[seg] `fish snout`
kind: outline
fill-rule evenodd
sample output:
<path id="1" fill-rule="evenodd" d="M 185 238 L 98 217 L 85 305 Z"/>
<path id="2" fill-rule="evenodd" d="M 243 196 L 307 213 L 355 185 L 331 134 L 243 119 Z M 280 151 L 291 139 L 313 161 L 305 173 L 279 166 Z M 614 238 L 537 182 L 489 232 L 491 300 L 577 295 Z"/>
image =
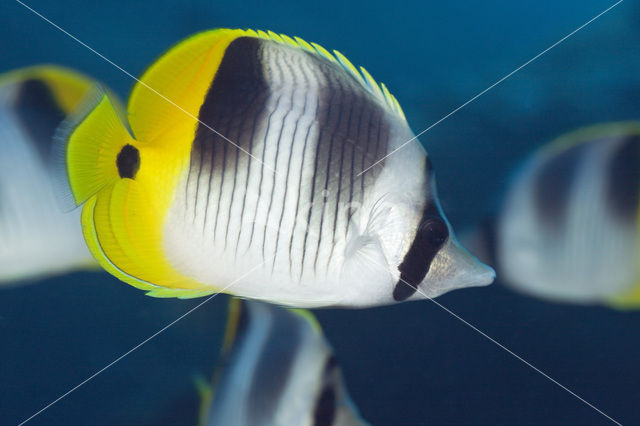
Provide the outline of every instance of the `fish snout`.
<path id="1" fill-rule="evenodd" d="M 486 286 L 492 283 L 495 279 L 495 271 L 489 266 L 481 262 L 467 250 L 457 242 L 453 234 L 439 251 L 433 260 L 431 267 L 425 279 L 420 286 L 421 291 L 428 297 L 436 297 L 452 290 L 470 287 L 475 287 Z"/>

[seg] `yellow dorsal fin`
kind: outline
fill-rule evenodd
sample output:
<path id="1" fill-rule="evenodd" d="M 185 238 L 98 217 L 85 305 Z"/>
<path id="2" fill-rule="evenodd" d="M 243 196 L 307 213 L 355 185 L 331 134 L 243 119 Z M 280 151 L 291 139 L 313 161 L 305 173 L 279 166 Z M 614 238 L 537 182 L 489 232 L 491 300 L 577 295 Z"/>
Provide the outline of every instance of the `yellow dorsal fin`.
<path id="1" fill-rule="evenodd" d="M 245 35 L 252 35 L 252 32 L 241 30 L 218 29 L 199 33 L 186 39 L 170 49 L 148 68 L 132 91 L 127 108 L 131 128 L 135 137 L 143 143 L 159 141 L 159 135 L 163 141 L 170 141 L 170 138 L 165 137 L 169 129 L 173 135 L 182 132 L 194 132 L 200 107 L 224 54 L 226 48 L 235 38 Z"/>
<path id="2" fill-rule="evenodd" d="M 87 76 L 77 71 L 56 65 L 47 64 L 28 67 L 15 70 L 0 75 L 0 85 L 16 81 L 23 81 L 29 79 L 35 79 L 43 81 L 52 91 L 58 105 L 67 114 L 71 113 L 90 88 L 95 84 L 93 80 Z"/>
<path id="3" fill-rule="evenodd" d="M 556 153 L 567 149 L 575 145 L 607 137 L 614 137 L 624 135 L 640 135 L 640 121 L 624 121 L 620 122 L 601 123 L 584 127 L 567 133 L 544 145 L 540 150 L 546 155 L 552 155 Z"/>
<path id="4" fill-rule="evenodd" d="M 266 32 L 262 31 L 257 31 L 258 37 L 306 50 L 334 63 L 338 64 L 351 75 L 365 88 L 383 103 L 389 110 L 404 121 L 406 118 L 397 100 L 389 91 L 384 84 L 381 84 L 382 90 L 378 84 L 364 68 L 360 66 L 360 72 L 340 51 L 334 50 L 332 54 L 320 44 L 307 42 L 303 39 L 299 37 L 291 37 L 281 34 L 277 34 L 271 31 Z"/>
<path id="5" fill-rule="evenodd" d="M 270 31 L 230 29 L 217 29 L 197 34 L 181 42 L 162 55 L 143 75 L 134 87 L 127 107 L 129 123 L 134 137 L 142 143 L 155 142 L 161 134 L 163 142 L 174 138 L 165 137 L 169 131 L 174 135 L 179 135 L 181 131 L 193 133 L 201 105 L 211 82 L 219 66 L 227 46 L 236 38 L 244 36 L 261 38 L 310 52 L 341 66 L 378 99 L 392 112 L 404 119 L 401 109 L 390 93 L 381 91 L 373 78 L 361 68 L 361 72 L 341 53 L 335 52 L 336 57 L 318 43 L 309 43 L 298 37 L 291 37 Z M 176 114 L 176 110 L 182 113 Z"/>

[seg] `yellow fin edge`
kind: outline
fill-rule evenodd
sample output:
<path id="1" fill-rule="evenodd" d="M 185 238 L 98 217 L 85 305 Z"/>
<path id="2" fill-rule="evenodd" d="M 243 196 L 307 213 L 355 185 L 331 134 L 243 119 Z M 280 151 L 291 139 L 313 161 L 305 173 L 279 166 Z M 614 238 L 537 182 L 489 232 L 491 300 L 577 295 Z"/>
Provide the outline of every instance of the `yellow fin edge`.
<path id="1" fill-rule="evenodd" d="M 128 274 L 123 271 L 113 264 L 101 247 L 94 224 L 94 211 L 97 200 L 97 196 L 93 195 L 85 204 L 82 209 L 81 220 L 83 234 L 89 250 L 100 266 L 115 277 L 128 284 L 138 289 L 147 291 L 146 295 L 154 297 L 163 298 L 175 297 L 183 299 L 206 296 L 218 292 L 214 289 L 191 289 L 169 288 L 158 286 Z"/>
<path id="2" fill-rule="evenodd" d="M 303 39 L 297 36 L 292 38 L 286 35 L 276 33 L 272 31 L 250 30 L 245 30 L 246 35 L 252 36 L 305 50 L 315 54 L 339 65 L 351 75 L 366 89 L 374 95 L 387 106 L 389 110 L 393 112 L 403 120 L 407 120 L 400 105 L 395 96 L 391 94 L 384 84 L 378 84 L 376 81 L 363 67 L 357 68 L 340 52 L 336 50 L 331 53 L 321 45 L 317 43 L 309 43 Z"/>
<path id="3" fill-rule="evenodd" d="M 314 332 L 321 335 L 323 333 L 322 328 L 319 322 L 313 313 L 306 309 L 292 308 L 287 309 L 292 313 L 301 317 L 310 325 Z"/>

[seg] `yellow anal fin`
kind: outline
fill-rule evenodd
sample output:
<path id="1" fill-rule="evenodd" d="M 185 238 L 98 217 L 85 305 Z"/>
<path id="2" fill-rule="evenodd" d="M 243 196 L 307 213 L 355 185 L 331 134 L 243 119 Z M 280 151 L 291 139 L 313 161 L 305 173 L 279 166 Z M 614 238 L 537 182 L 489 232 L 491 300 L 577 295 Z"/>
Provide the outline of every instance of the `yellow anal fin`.
<path id="1" fill-rule="evenodd" d="M 162 221 L 152 203 L 139 183 L 132 179 L 120 179 L 108 189 L 102 191 L 92 207 L 92 218 L 87 217 L 87 221 L 92 220 L 90 232 L 96 232 L 93 253 L 103 258 L 100 265 L 120 279 L 138 288 L 149 290 L 149 295 L 156 297 L 168 297 L 191 298 L 213 293 L 217 290 L 184 276 L 174 269 L 164 255 L 162 243 Z"/>
<path id="2" fill-rule="evenodd" d="M 85 240 L 90 251 L 94 257 L 105 270 L 119 279 L 137 288 L 144 290 L 151 290 L 157 287 L 155 285 L 123 272 L 121 268 L 115 265 L 106 254 L 102 246 L 107 247 L 112 254 L 120 249 L 111 232 L 104 232 L 99 239 L 94 224 L 97 218 L 95 209 L 97 202 L 97 197 L 94 196 L 87 201 L 84 206 L 82 212 L 82 227 Z M 124 258 L 124 254 L 119 254 Z"/>
<path id="3" fill-rule="evenodd" d="M 154 289 L 147 292 L 146 295 L 153 297 L 160 298 L 171 298 L 188 299 L 202 297 L 211 295 L 219 292 L 215 289 L 206 289 L 208 290 L 197 289 L 166 288 L 165 288 L 160 288 Z"/>
<path id="4" fill-rule="evenodd" d="M 306 309 L 294 308 L 289 308 L 289 311 L 299 316 L 307 322 L 314 332 L 318 334 L 322 334 L 322 329 L 320 323 L 312 312 Z"/>

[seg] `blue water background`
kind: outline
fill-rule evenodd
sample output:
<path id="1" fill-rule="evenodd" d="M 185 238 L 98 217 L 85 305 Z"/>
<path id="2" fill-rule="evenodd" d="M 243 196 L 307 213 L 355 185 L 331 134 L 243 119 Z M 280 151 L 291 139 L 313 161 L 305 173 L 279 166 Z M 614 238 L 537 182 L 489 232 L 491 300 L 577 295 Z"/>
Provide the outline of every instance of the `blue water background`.
<path id="1" fill-rule="evenodd" d="M 362 64 L 397 96 L 414 131 L 419 132 L 614 3 L 598 0 L 553 2 L 453 1 L 361 2 L 137 1 L 27 0 L 27 4 L 135 76 L 172 44 L 197 31 L 218 27 L 270 29 L 339 49 L 356 64 Z M 366 310 L 319 310 L 317 314 L 342 363 L 350 391 L 365 418 L 376 424 L 607 424 L 604 417 L 430 301 Z M 640 7 L 628 0 L 421 137 L 436 167 L 440 197 L 446 213 L 457 230 L 468 228 L 491 211 L 513 170 L 529 151 L 561 133 L 583 125 L 612 120 L 640 118 Z M 0 291 L 0 424 L 18 424 L 201 302 L 153 299 L 103 273 L 79 273 Z M 578 307 L 545 302 L 515 294 L 498 284 L 486 288 L 457 291 L 436 300 L 621 423 L 640 424 L 640 315 L 593 307 Z M 32 425 L 195 424 L 198 398 L 192 378 L 211 375 L 224 328 L 227 296 L 218 296 L 33 419 Z M 103 81 L 125 99 L 134 80 L 13 0 L 0 3 L 0 71 L 41 63 L 57 63 L 78 69 Z"/>

